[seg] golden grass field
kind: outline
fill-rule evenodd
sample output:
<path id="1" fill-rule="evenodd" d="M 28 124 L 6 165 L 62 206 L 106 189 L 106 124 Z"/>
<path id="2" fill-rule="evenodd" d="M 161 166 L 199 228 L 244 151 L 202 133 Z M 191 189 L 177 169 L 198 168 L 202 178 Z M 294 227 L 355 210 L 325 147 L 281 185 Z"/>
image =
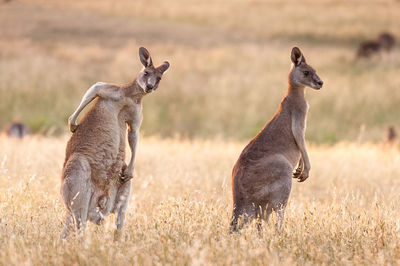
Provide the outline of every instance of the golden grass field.
<path id="1" fill-rule="evenodd" d="M 258 235 L 256 228 L 252 225 L 243 230 L 241 234 L 229 235 L 229 224 L 232 207 L 231 194 L 231 169 L 245 143 L 235 142 L 142 138 L 138 151 L 136 173 L 123 236 L 120 242 L 113 243 L 113 217 L 108 218 L 103 226 L 89 224 L 85 240 L 81 242 L 72 236 L 67 242 L 58 239 L 63 226 L 65 210 L 59 194 L 61 169 L 67 137 L 55 138 L 32 137 L 21 141 L 0 137 L 0 265 L 203 265 L 291 265 L 296 264 L 373 265 L 400 264 L 400 214 L 398 204 L 400 197 L 400 152 L 396 149 L 369 144 L 362 145 L 343 143 L 329 147 L 310 145 L 309 150 L 312 167 L 310 178 L 304 183 L 294 182 L 283 229 L 276 232 L 273 215 L 268 226 L 264 225 L 262 237 Z"/>
<path id="2" fill-rule="evenodd" d="M 133 79 L 141 68 L 138 58 L 138 46 L 144 46 L 149 49 L 157 65 L 167 60 L 172 64 L 162 81 L 158 91 L 144 99 L 145 118 L 142 127 L 142 133 L 147 136 L 213 138 L 220 137 L 247 140 L 255 135 L 276 110 L 287 88 L 287 76 L 290 66 L 290 52 L 293 45 L 298 45 L 324 82 L 324 88 L 320 91 L 309 90 L 307 95 L 310 105 L 307 136 L 310 141 L 321 143 L 334 143 L 338 141 L 353 141 L 359 138 L 361 128 L 365 128 L 363 137 L 368 141 L 381 141 L 386 126 L 400 124 L 400 119 L 397 113 L 400 102 L 400 48 L 395 49 L 391 56 L 369 60 L 353 61 L 359 41 L 373 38 L 382 31 L 392 32 L 400 41 L 400 0 L 310 0 L 299 2 L 295 0 L 232 0 L 195 1 L 191 0 L 118 0 L 84 0 L 76 1 L 12 0 L 0 6 L 0 127 L 16 119 L 23 120 L 37 133 L 66 133 L 65 123 L 87 89 L 97 81 L 124 83 Z"/>

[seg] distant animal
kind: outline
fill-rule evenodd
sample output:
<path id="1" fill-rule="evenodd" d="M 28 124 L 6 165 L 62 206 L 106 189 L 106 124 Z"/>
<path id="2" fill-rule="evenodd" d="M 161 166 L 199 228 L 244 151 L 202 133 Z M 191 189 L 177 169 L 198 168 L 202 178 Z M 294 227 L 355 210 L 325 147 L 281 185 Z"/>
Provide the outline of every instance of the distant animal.
<path id="1" fill-rule="evenodd" d="M 142 117 L 142 97 L 156 90 L 164 73 L 169 67 L 169 63 L 165 62 L 158 67 L 154 66 L 148 50 L 142 47 L 139 50 L 139 58 L 144 67 L 133 81 L 124 85 L 116 85 L 99 82 L 88 89 L 76 111 L 69 117 L 69 128 L 73 133 L 66 147 L 66 155 L 62 173 L 61 194 L 67 210 L 65 225 L 61 237 L 66 238 L 71 228 L 76 228 L 83 234 L 88 220 L 99 225 L 111 212 L 117 215 L 116 224 L 115 239 L 119 236 L 124 224 L 125 215 L 131 191 L 131 180 L 133 173 L 136 151 Z M 80 112 L 95 98 L 98 98 L 94 105 L 78 125 L 75 123 Z M 128 165 L 125 164 L 125 135 L 128 128 L 128 140 L 132 156 Z"/>
<path id="2" fill-rule="evenodd" d="M 370 40 L 362 42 L 360 44 L 357 51 L 357 57 L 360 58 L 368 58 L 372 56 L 381 52 L 385 52 L 388 53 L 392 51 L 395 46 L 396 42 L 396 41 L 395 37 L 391 34 L 386 32 L 380 33 L 376 40 Z"/>
<path id="3" fill-rule="evenodd" d="M 289 73 L 289 81 L 288 92 L 281 102 L 279 109 L 273 117 L 242 151 L 233 169 L 232 176 L 233 204 L 233 212 L 231 224 L 231 231 L 236 231 L 254 218 L 261 219 L 268 221 L 270 215 L 274 210 L 277 214 L 279 227 L 282 226 L 285 211 L 292 185 L 292 177 L 297 178 L 299 182 L 303 182 L 309 177 L 310 163 L 305 144 L 306 117 L 308 110 L 308 104 L 305 98 L 305 86 L 318 90 L 322 88 L 323 82 L 312 67 L 306 63 L 306 59 L 298 47 L 294 47 L 291 52 L 292 66 Z M 297 164 L 297 170 L 292 173 Z M 243 222 L 239 222 L 242 216 Z"/>
<path id="4" fill-rule="evenodd" d="M 389 144 L 393 144 L 397 142 L 398 138 L 397 133 L 394 127 L 393 126 L 389 126 L 387 129 L 386 134 L 385 143 Z"/>
<path id="5" fill-rule="evenodd" d="M 17 138 L 21 139 L 29 135 L 30 135 L 30 130 L 28 126 L 24 123 L 20 122 L 13 122 L 7 127 L 6 132 L 7 136 L 10 137 Z"/>
<path id="6" fill-rule="evenodd" d="M 382 50 L 389 52 L 395 47 L 396 41 L 395 37 L 391 34 L 386 32 L 382 33 L 378 36 L 378 41 Z"/>
<path id="7" fill-rule="evenodd" d="M 367 41 L 360 43 L 357 53 L 357 57 L 360 58 L 368 58 L 375 54 L 377 54 L 380 50 L 381 48 L 379 42 L 375 41 Z"/>

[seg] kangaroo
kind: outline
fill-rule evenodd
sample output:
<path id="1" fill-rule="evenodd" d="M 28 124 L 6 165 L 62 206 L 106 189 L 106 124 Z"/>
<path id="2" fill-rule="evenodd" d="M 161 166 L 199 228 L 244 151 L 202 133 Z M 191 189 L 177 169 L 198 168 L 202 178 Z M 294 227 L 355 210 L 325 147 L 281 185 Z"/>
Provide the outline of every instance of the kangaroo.
<path id="1" fill-rule="evenodd" d="M 28 126 L 24 123 L 20 122 L 14 122 L 10 124 L 6 130 L 6 133 L 8 137 L 18 138 L 21 139 L 25 137 L 26 136 L 30 135 L 30 131 Z"/>
<path id="2" fill-rule="evenodd" d="M 312 67 L 307 64 L 304 56 L 298 47 L 294 47 L 291 52 L 292 67 L 289 73 L 289 85 L 287 94 L 283 99 L 277 112 L 273 117 L 242 151 L 233 169 L 232 176 L 233 204 L 233 212 L 231 224 L 231 232 L 239 230 L 243 224 L 250 222 L 253 218 L 262 219 L 267 222 L 272 211 L 277 212 L 279 227 L 282 226 L 285 208 L 287 204 L 292 184 L 292 178 L 298 178 L 298 182 L 303 182 L 309 177 L 310 163 L 305 144 L 306 117 L 308 109 L 308 104 L 305 98 L 305 86 L 318 90 L 322 87 L 323 83 Z M 240 216 L 243 216 L 243 223 L 238 224 Z M 297 170 L 292 173 L 297 164 Z"/>
<path id="3" fill-rule="evenodd" d="M 63 167 L 62 175 L 61 194 L 67 210 L 65 226 L 61 237 L 66 238 L 73 223 L 83 236 L 87 220 L 99 225 L 107 215 L 113 212 L 117 215 L 115 237 L 119 236 L 124 224 L 125 215 L 131 191 L 131 180 L 133 174 L 137 143 L 139 136 L 139 130 L 142 120 L 142 98 L 146 95 L 157 89 L 162 76 L 169 67 L 169 63 L 165 62 L 158 67 L 154 67 L 149 52 L 142 46 L 139 50 L 139 58 L 144 67 L 133 81 L 124 85 L 116 85 L 99 82 L 90 87 L 83 97 L 81 103 L 68 120 L 70 129 L 73 133 L 66 147 L 66 155 Z M 75 124 L 79 114 L 94 98 L 98 99 L 79 125 Z M 132 155 L 129 164 L 125 165 L 125 135 L 128 128 L 128 141 Z"/>
<path id="4" fill-rule="evenodd" d="M 395 38 L 392 34 L 385 32 L 380 33 L 376 39 L 377 40 L 371 40 L 365 41 L 361 43 L 360 44 L 357 51 L 357 58 L 368 58 L 376 54 L 383 52 L 390 53 L 393 49 L 396 43 L 396 39 Z"/>
<path id="5" fill-rule="evenodd" d="M 357 51 L 357 58 L 368 58 L 375 54 L 379 53 L 380 49 L 380 45 L 378 41 L 375 41 L 371 40 L 369 41 L 365 41 L 361 43 L 360 43 L 359 47 Z"/>
<path id="6" fill-rule="evenodd" d="M 394 47 L 396 43 L 396 39 L 395 38 L 392 34 L 386 32 L 382 32 L 378 37 L 378 41 L 380 44 L 381 49 L 389 53 L 390 52 L 391 52 Z"/>
<path id="7" fill-rule="evenodd" d="M 386 134 L 385 143 L 391 145 L 397 144 L 398 138 L 396 130 L 394 126 L 389 126 L 387 129 Z"/>

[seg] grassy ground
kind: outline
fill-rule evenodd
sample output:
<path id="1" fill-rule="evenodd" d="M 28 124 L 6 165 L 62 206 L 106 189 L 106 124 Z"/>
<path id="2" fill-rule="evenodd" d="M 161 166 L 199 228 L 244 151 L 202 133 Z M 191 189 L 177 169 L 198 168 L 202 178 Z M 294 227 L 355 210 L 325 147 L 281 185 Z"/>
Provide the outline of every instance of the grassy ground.
<path id="1" fill-rule="evenodd" d="M 66 241 L 60 241 L 58 237 L 62 229 L 65 211 L 59 195 L 61 165 L 64 158 L 64 150 L 67 138 L 44 138 L 38 137 L 17 141 L 0 136 L 0 265 L 150 265 L 159 264 L 182 265 L 260 265 L 264 264 L 281 265 L 303 264 L 366 265 L 400 264 L 400 216 L 398 209 L 400 182 L 400 173 L 397 167 L 400 161 L 400 151 L 391 148 L 366 144 L 360 145 L 343 143 L 328 147 L 312 145 L 309 150 L 312 167 L 310 178 L 304 183 L 294 183 L 282 231 L 278 232 L 274 229 L 275 216 L 269 225 L 264 225 L 262 237 L 258 235 L 254 226 L 249 226 L 239 235 L 229 235 L 228 230 L 231 208 L 230 173 L 233 165 L 245 143 L 208 141 L 162 140 L 155 138 L 142 138 L 139 148 L 136 172 L 124 235 L 119 243 L 112 243 L 113 218 L 108 218 L 103 226 L 90 225 L 84 243 L 73 237 Z"/>
<path id="2" fill-rule="evenodd" d="M 400 40 L 400 1 L 290 0 L 253 1 L 241 0 L 185 1 L 145 0 L 83 0 L 77 1 L 11 0 L 0 5 L 0 129 L 13 120 L 25 120 L 35 133 L 62 134 L 58 137 L 36 136 L 20 141 L 0 137 L 0 265 L 117 265 L 136 264 L 208 265 L 291 264 L 377 265 L 400 264 L 400 216 L 398 209 L 400 182 L 400 152 L 396 149 L 367 143 L 381 139 L 386 125 L 399 125 L 398 107 L 400 103 L 400 47 L 391 55 L 360 61 L 353 60 L 357 44 L 383 31 L 390 31 Z M 97 81 L 123 83 L 132 80 L 141 68 L 137 55 L 139 45 L 149 49 L 156 64 L 168 60 L 171 66 L 157 91 L 144 99 L 144 119 L 141 132 L 145 137 L 140 140 L 134 185 L 124 234 L 120 242 L 112 243 L 113 219 L 109 218 L 103 226 L 89 225 L 86 239 L 82 243 L 73 237 L 68 241 L 58 240 L 64 221 L 65 210 L 59 195 L 61 168 L 65 153 L 67 120 L 87 88 Z M 289 54 L 294 44 L 301 47 L 307 59 L 325 82 L 322 91 L 307 91 L 310 107 L 306 139 L 316 144 L 309 147 L 312 168 L 310 177 L 304 184 L 294 183 L 283 229 L 278 233 L 274 227 L 275 216 L 260 237 L 251 225 L 239 235 L 229 235 L 228 228 L 231 211 L 231 169 L 245 144 L 275 112 L 287 87 L 287 73 L 290 67 Z M 173 137 L 183 135 L 184 141 Z"/>
<path id="3" fill-rule="evenodd" d="M 287 87 L 287 73 L 290 65 L 289 52 L 293 45 L 300 45 L 309 63 L 316 68 L 325 85 L 321 91 L 309 91 L 307 97 L 311 105 L 308 127 L 308 139 L 315 142 L 332 142 L 362 138 L 369 140 L 381 140 L 385 126 L 400 124 L 397 109 L 400 103 L 399 50 L 390 57 L 354 62 L 354 56 L 357 45 L 361 40 L 372 38 L 381 31 L 390 31 L 400 40 L 400 2 L 392 0 L 378 1 L 352 1 L 312 0 L 299 2 L 293 0 L 277 1 L 198 1 L 126 0 L 120 1 L 96 0 L 69 1 L 13 0 L 0 5 L 0 128 L 15 119 L 26 121 L 35 132 L 61 133 L 66 131 L 66 119 L 78 104 L 85 90 L 97 81 L 123 83 L 132 80 L 141 68 L 137 55 L 137 48 L 142 45 L 150 49 L 156 64 L 168 59 L 172 66 L 163 80 L 159 90 L 145 99 L 142 132 L 146 135 L 202 137 L 227 137 L 237 139 L 247 139 L 253 136 L 274 113 Z"/>

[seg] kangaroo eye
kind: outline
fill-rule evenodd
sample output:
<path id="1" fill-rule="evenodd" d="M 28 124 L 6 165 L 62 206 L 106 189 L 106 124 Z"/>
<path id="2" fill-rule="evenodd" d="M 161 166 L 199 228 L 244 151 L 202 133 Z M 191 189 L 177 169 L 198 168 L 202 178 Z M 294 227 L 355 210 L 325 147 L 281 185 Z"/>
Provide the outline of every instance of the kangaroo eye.
<path id="1" fill-rule="evenodd" d="M 145 71 L 144 74 L 144 76 L 146 76 L 150 73 L 149 72 Z"/>
<path id="2" fill-rule="evenodd" d="M 309 74 L 309 71 L 305 71 L 302 73 L 306 76 L 310 75 Z"/>
<path id="3" fill-rule="evenodd" d="M 162 79 L 160 77 L 157 77 L 157 82 L 158 82 Z"/>

